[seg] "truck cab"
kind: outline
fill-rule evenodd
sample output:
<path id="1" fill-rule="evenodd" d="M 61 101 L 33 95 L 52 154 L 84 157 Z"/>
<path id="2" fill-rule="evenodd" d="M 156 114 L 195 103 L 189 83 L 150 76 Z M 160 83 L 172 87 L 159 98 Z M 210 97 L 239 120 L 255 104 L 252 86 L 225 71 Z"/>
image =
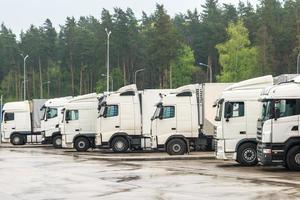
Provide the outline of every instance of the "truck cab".
<path id="1" fill-rule="evenodd" d="M 32 143 L 37 143 L 41 142 L 41 121 L 43 112 L 41 110 L 42 105 L 44 104 L 46 100 L 40 99 L 35 99 L 30 101 L 25 101 L 13 102 L 5 103 L 2 110 L 2 116 L 1 128 L 2 142 L 10 142 L 14 145 L 23 145 L 27 143 L 27 142 Z"/>
<path id="2" fill-rule="evenodd" d="M 14 141 L 12 141 L 13 143 L 18 144 L 25 144 L 27 139 L 21 136 L 20 137 L 20 133 L 27 132 L 31 132 L 31 128 L 30 111 L 29 101 L 21 101 L 19 102 L 12 102 L 4 104 L 2 111 L 2 115 L 1 130 L 2 140 L 1 142 L 5 143 L 9 143 L 12 136 L 13 135 L 18 135 L 18 137 L 14 137 Z"/>
<path id="3" fill-rule="evenodd" d="M 44 113 L 43 118 L 41 122 L 42 136 L 42 143 L 45 144 L 52 144 L 56 148 L 61 148 L 62 141 L 61 137 L 61 133 L 59 129 L 59 123 L 62 121 L 63 117 L 62 109 L 67 102 L 73 98 L 70 96 L 68 97 L 56 98 L 46 101 L 42 108 Z"/>
<path id="4" fill-rule="evenodd" d="M 98 103 L 98 99 L 102 94 L 90 93 L 92 94 L 88 94 L 75 97 L 65 104 L 62 110 L 63 116 L 63 120 L 59 125 L 62 137 L 62 148 L 71 148 L 75 147 L 77 151 L 85 151 L 90 148 L 94 148 L 94 143 L 96 132 L 96 120 L 98 115 L 97 109 Z"/>
<path id="5" fill-rule="evenodd" d="M 157 105 L 157 109 L 152 119 L 152 144 L 153 148 L 165 148 L 170 155 L 180 155 L 190 151 L 190 149 L 195 150 L 208 150 L 213 148 L 214 113 L 216 109 L 213 104 L 222 90 L 232 84 L 216 83 L 208 83 L 206 84 L 200 84 L 188 85 L 177 88 L 172 94 L 162 95 L 162 99 Z"/>
<path id="6" fill-rule="evenodd" d="M 300 115 L 300 77 L 298 77 L 289 82 L 277 85 L 265 89 L 262 93 L 260 99 L 263 105 L 261 107 L 261 116 L 257 123 L 258 159 L 262 165 L 283 165 L 292 170 L 300 170 L 300 135 L 299 131 Z"/>
<path id="7" fill-rule="evenodd" d="M 132 85 L 128 85 L 121 88 L 117 91 L 106 95 L 99 101 L 99 115 L 97 119 L 97 132 L 96 145 L 100 148 L 112 148 L 116 152 L 124 152 L 131 148 L 132 142 L 140 140 L 140 137 L 142 133 L 141 112 L 141 106 L 139 97 L 139 93 L 136 87 L 133 83 Z"/>
<path id="8" fill-rule="evenodd" d="M 256 128 L 257 120 L 260 115 L 260 107 L 262 103 L 258 100 L 262 91 L 265 87 L 273 85 L 273 76 L 265 76 L 243 81 L 232 85 L 224 90 L 218 99 L 215 105 L 217 109 L 215 120 L 216 120 L 215 134 L 216 144 L 215 153 L 217 159 L 234 160 L 243 165 L 257 165 L 257 157 L 256 148 L 257 144 L 256 137 Z"/>

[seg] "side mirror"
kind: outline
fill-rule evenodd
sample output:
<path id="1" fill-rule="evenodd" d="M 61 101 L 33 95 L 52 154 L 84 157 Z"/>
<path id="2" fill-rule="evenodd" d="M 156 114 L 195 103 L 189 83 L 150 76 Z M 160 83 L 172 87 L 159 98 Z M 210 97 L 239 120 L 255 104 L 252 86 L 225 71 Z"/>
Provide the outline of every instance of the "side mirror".
<path id="1" fill-rule="evenodd" d="M 225 104 L 225 113 L 224 118 L 225 116 L 227 123 L 228 121 L 230 120 L 228 119 L 232 117 L 233 109 L 232 103 L 228 102 L 226 103 Z"/>
<path id="2" fill-rule="evenodd" d="M 275 121 L 276 120 L 280 117 L 280 109 L 279 108 L 275 108 L 274 117 Z"/>
<path id="3" fill-rule="evenodd" d="M 161 115 L 160 114 L 158 118 L 161 120 L 163 119 L 163 116 Z"/>

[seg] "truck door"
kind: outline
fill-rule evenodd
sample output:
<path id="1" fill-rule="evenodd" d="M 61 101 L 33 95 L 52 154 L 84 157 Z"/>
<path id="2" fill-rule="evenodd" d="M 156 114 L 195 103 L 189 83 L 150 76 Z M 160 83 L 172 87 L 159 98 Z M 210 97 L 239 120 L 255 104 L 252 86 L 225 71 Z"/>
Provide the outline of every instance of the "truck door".
<path id="1" fill-rule="evenodd" d="M 239 140 L 240 140 L 247 137 L 247 133 L 246 130 L 247 126 L 246 119 L 245 111 L 246 106 L 245 102 L 241 101 L 227 101 L 229 102 L 225 102 L 225 106 L 223 120 L 222 119 L 223 129 L 223 137 L 225 140 L 225 151 L 230 152 L 236 151 L 235 150 L 236 146 Z M 258 108 L 254 108 L 252 109 L 256 109 Z"/>
<path id="2" fill-rule="evenodd" d="M 9 139 L 12 132 L 14 132 L 16 128 L 15 117 L 15 113 L 13 112 L 4 112 L 3 123 L 3 136 L 5 139 Z"/>
<path id="3" fill-rule="evenodd" d="M 102 139 L 102 142 L 108 142 L 111 137 L 114 133 L 119 132 L 120 128 L 120 105 L 114 104 L 116 105 L 106 105 L 105 108 L 103 115 L 101 116 L 100 123 Z"/>
<path id="4" fill-rule="evenodd" d="M 169 136 L 173 135 L 177 133 L 177 127 L 175 113 L 175 106 L 169 106 L 165 105 L 167 106 L 163 106 L 160 111 L 159 116 L 154 122 L 155 123 L 154 128 L 156 129 L 155 133 L 153 130 L 153 135 L 151 136 L 157 136 L 158 141 L 157 142 L 158 145 L 166 144 L 165 143 Z"/>
<path id="5" fill-rule="evenodd" d="M 297 112 L 297 100 L 295 99 L 289 99 L 285 100 L 275 100 L 275 110 L 276 116 L 272 121 L 272 143 L 281 143 L 285 142 L 288 138 L 299 135 L 299 112 Z"/>
<path id="6" fill-rule="evenodd" d="M 52 133 L 59 129 L 56 128 L 59 122 L 58 115 L 58 109 L 53 107 L 47 107 L 46 110 L 46 116 L 44 118 L 44 123 L 43 121 L 44 126 L 45 127 L 43 127 L 47 137 L 53 136 L 52 135 Z"/>
<path id="7" fill-rule="evenodd" d="M 73 137 L 78 134 L 80 130 L 79 127 L 79 111 L 77 110 L 66 110 L 65 112 L 64 127 L 63 125 L 64 131 L 65 135 L 66 133 L 67 141 L 73 140 L 72 139 Z"/>

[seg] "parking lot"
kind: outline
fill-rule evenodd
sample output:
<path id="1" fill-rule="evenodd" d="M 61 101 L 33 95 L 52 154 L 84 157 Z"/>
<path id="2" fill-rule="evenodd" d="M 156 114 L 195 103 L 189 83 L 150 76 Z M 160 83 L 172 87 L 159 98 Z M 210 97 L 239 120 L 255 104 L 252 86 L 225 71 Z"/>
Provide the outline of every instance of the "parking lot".
<path id="1" fill-rule="evenodd" d="M 72 150 L 57 150 L 50 147 L 29 146 L 15 147 L 1 145 L 0 150 L 0 196 L 2 200 L 24 199 L 96 199 L 203 199 L 300 199 L 300 172 L 290 172 L 280 167 L 241 167 L 234 162 L 214 160 L 212 152 L 197 152 L 190 155 L 170 158 L 166 153 L 138 153 L 118 154 L 97 151 L 84 153 L 78 153 Z"/>

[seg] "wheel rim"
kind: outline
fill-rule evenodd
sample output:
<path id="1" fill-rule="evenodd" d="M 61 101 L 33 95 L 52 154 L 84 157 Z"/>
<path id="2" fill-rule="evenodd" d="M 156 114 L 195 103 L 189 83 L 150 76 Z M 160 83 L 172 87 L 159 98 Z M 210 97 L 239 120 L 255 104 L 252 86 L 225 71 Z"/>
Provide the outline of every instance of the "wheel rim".
<path id="1" fill-rule="evenodd" d="M 57 138 L 55 141 L 55 144 L 59 146 L 62 145 L 62 139 L 61 138 Z"/>
<path id="2" fill-rule="evenodd" d="M 119 151 L 123 150 L 125 146 L 125 144 L 121 141 L 117 141 L 115 144 L 115 148 Z"/>
<path id="3" fill-rule="evenodd" d="M 175 144 L 172 146 L 172 150 L 176 153 L 180 152 L 181 150 L 181 145 L 177 144 Z"/>
<path id="4" fill-rule="evenodd" d="M 79 141 L 78 143 L 78 147 L 82 149 L 85 148 L 86 145 L 84 141 Z"/>
<path id="5" fill-rule="evenodd" d="M 252 149 L 248 149 L 250 148 L 246 149 L 245 148 L 243 155 L 244 159 L 248 162 L 252 162 L 255 161 L 256 157 L 256 152 Z"/>
<path id="6" fill-rule="evenodd" d="M 299 166 L 300 164 L 300 153 L 297 153 L 295 156 L 295 161 Z"/>
<path id="7" fill-rule="evenodd" d="M 16 138 L 15 136 L 13 140 L 14 142 L 15 143 L 17 144 L 20 143 L 20 139 L 17 135 Z"/>

